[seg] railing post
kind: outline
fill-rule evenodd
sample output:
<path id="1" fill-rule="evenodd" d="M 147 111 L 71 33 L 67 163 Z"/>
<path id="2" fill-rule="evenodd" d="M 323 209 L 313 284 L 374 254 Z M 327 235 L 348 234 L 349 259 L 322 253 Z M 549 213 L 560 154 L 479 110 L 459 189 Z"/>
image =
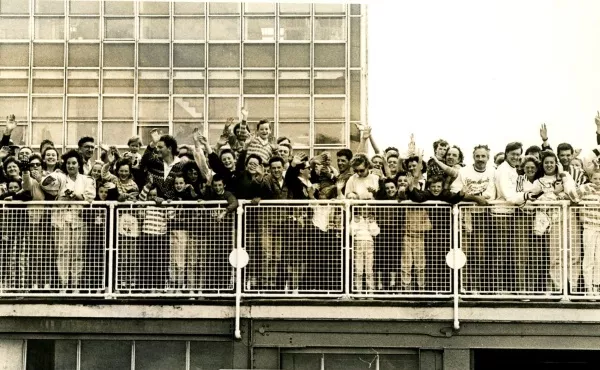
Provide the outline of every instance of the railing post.
<path id="1" fill-rule="evenodd" d="M 569 225 L 571 220 L 569 210 L 568 203 L 564 202 L 561 206 L 563 223 L 562 224 L 562 252 L 563 257 L 562 258 L 564 262 L 563 265 L 563 296 L 562 301 L 569 301 L 569 273 L 570 267 L 569 250 L 570 246 L 569 241 L 569 229 L 576 233 L 576 228 L 573 227 L 573 225 Z"/>
<path id="2" fill-rule="evenodd" d="M 350 276 L 351 268 L 351 260 L 350 256 L 351 252 L 350 225 L 351 215 L 351 204 L 349 200 L 344 201 L 344 226 L 343 230 L 344 236 L 344 256 L 345 260 L 344 267 L 344 294 L 343 299 L 351 299 L 351 280 Z"/>
<path id="3" fill-rule="evenodd" d="M 453 247 L 454 251 L 453 256 L 453 314 L 453 327 L 456 331 L 460 329 L 459 317 L 458 313 L 459 305 L 459 269 L 458 265 L 457 260 L 458 251 L 460 247 L 459 238 L 459 229 L 461 226 L 459 222 L 460 221 L 459 217 L 460 211 L 457 204 L 452 207 L 453 219 L 451 225 L 453 232 Z"/>
<path id="4" fill-rule="evenodd" d="M 109 205 L 109 208 L 107 220 L 109 229 L 108 236 L 108 250 L 107 289 L 105 296 L 106 299 L 114 299 L 114 282 L 113 278 L 114 274 L 114 245 L 116 241 L 115 238 L 115 225 L 117 221 L 116 217 L 116 213 L 115 204 L 111 202 Z"/>
<path id="5" fill-rule="evenodd" d="M 241 334 L 240 325 L 241 307 L 242 285 L 242 280 L 241 273 L 242 275 L 241 258 L 241 250 L 243 242 L 242 237 L 243 221 L 243 217 L 244 211 L 242 201 L 238 206 L 236 214 L 237 218 L 236 250 L 237 261 L 235 269 L 236 269 L 236 297 L 235 320 L 235 330 L 234 335 L 237 340 L 242 338 Z"/>

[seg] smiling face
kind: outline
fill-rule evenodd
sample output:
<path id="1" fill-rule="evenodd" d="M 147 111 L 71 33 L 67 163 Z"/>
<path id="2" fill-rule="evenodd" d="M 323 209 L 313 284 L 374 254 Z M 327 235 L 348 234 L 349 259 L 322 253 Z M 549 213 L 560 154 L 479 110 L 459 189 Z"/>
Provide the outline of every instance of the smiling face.
<path id="1" fill-rule="evenodd" d="M 229 169 L 227 170 L 232 170 L 234 169 L 235 161 L 232 153 L 225 153 L 221 155 L 221 160 L 225 168 Z"/>
<path id="2" fill-rule="evenodd" d="M 350 165 L 350 163 L 349 159 L 344 156 L 338 156 L 337 159 L 337 163 L 340 173 L 344 173 L 345 172 L 349 169 Z"/>
<path id="3" fill-rule="evenodd" d="M 172 155 L 171 149 L 165 145 L 166 144 L 162 141 L 158 141 L 157 145 L 156 143 L 156 148 L 158 153 L 162 160 L 163 159 L 164 160 L 168 158 Z"/>
<path id="4" fill-rule="evenodd" d="M 182 192 L 185 188 L 186 184 L 184 178 L 182 177 L 177 177 L 175 178 L 174 187 L 177 192 Z"/>
<path id="5" fill-rule="evenodd" d="M 100 186 L 98 190 L 98 196 L 100 200 L 106 200 L 108 196 L 108 189 L 104 186 Z"/>
<path id="6" fill-rule="evenodd" d="M 90 171 L 90 176 L 95 180 L 99 180 L 101 176 L 101 170 L 102 166 L 99 164 L 94 164 Z"/>
<path id="7" fill-rule="evenodd" d="M 8 164 L 6 168 L 6 173 L 9 178 L 15 178 L 19 177 L 20 173 L 20 170 L 17 164 L 18 163 L 12 162 Z"/>
<path id="8" fill-rule="evenodd" d="M 134 142 L 130 144 L 129 145 L 129 151 L 134 154 L 136 154 L 138 153 L 140 148 L 140 144 L 138 142 Z"/>
<path id="9" fill-rule="evenodd" d="M 453 148 L 448 149 L 447 153 L 446 154 L 446 164 L 451 167 L 456 165 L 461 162 L 460 161 L 460 153 L 458 149 L 453 147 Z"/>
<path id="10" fill-rule="evenodd" d="M 398 157 L 389 157 L 387 160 L 390 171 L 392 175 L 398 172 L 398 167 L 399 161 Z"/>
<path id="11" fill-rule="evenodd" d="M 18 159 L 21 161 L 25 160 L 31 156 L 33 152 L 32 151 L 30 148 L 26 147 L 23 148 L 22 147 L 18 154 Z"/>
<path id="12" fill-rule="evenodd" d="M 555 175 L 556 173 L 556 159 L 551 156 L 547 156 L 549 157 L 545 157 L 542 164 L 545 175 Z"/>
<path id="13" fill-rule="evenodd" d="M 85 161 L 86 161 L 93 157 L 95 147 L 94 143 L 90 141 L 91 142 L 88 142 L 82 143 L 82 147 L 81 145 L 80 151 Z"/>
<path id="14" fill-rule="evenodd" d="M 258 168 L 260 165 L 259 160 L 256 158 L 250 158 L 247 163 L 246 169 L 249 173 L 253 175 L 257 173 L 258 172 Z"/>
<path id="15" fill-rule="evenodd" d="M 435 196 L 439 196 L 441 193 L 443 189 L 443 183 L 438 181 L 438 182 L 431 183 L 429 187 L 430 192 Z"/>
<path id="16" fill-rule="evenodd" d="M 527 161 L 523 164 L 523 168 L 524 174 L 530 182 L 532 182 L 534 178 L 537 171 L 537 166 L 535 162 L 530 160 L 528 161 Z"/>
<path id="17" fill-rule="evenodd" d="M 395 184 L 392 182 L 386 182 L 385 185 L 385 191 L 388 198 L 394 198 L 396 195 L 398 190 L 396 184 Z"/>
<path id="18" fill-rule="evenodd" d="M 129 179 L 130 175 L 131 172 L 128 164 L 124 164 L 119 167 L 117 172 L 118 174 L 119 179 L 122 181 Z"/>
<path id="19" fill-rule="evenodd" d="M 435 151 L 435 155 L 439 160 L 443 160 L 445 157 L 447 153 L 448 149 L 448 145 L 444 144 L 439 144 Z"/>
<path id="20" fill-rule="evenodd" d="M 12 181 L 8 183 L 8 188 L 7 186 L 8 191 L 12 193 L 16 193 L 20 190 L 20 186 L 18 182 Z"/>
<path id="21" fill-rule="evenodd" d="M 261 139 L 266 140 L 269 136 L 271 132 L 270 125 L 268 122 L 264 122 L 266 123 L 262 123 L 257 127 L 258 135 Z"/>
<path id="22" fill-rule="evenodd" d="M 283 164 L 279 161 L 275 161 L 270 164 L 270 172 L 273 177 L 278 180 L 281 180 L 283 176 Z"/>
<path id="23" fill-rule="evenodd" d="M 473 154 L 475 168 L 482 171 L 486 169 L 487 163 L 489 159 L 489 152 L 486 150 L 482 148 L 475 150 Z"/>
<path id="24" fill-rule="evenodd" d="M 45 152 L 44 159 L 45 163 L 50 166 L 53 166 L 57 164 L 58 160 L 58 152 L 54 149 L 49 149 Z"/>
<path id="25" fill-rule="evenodd" d="M 505 161 L 506 160 L 509 164 L 510 166 L 515 168 L 519 166 L 522 152 L 522 148 L 518 148 L 518 149 L 511 150 L 511 151 L 507 153 Z"/>

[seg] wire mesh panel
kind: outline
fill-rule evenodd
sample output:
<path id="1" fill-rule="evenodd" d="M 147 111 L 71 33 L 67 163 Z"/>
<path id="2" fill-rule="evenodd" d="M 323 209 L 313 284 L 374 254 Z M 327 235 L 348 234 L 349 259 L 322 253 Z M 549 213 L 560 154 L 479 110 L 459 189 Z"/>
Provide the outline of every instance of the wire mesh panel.
<path id="1" fill-rule="evenodd" d="M 106 208 L 75 205 L 53 205 L 46 207 L 39 205 L 21 206 L 5 205 L 0 216 L 1 234 L 2 235 L 0 261 L 0 293 L 4 295 L 99 294 L 106 292 L 105 275 L 106 258 L 105 252 L 107 237 L 107 221 L 108 213 Z"/>
<path id="2" fill-rule="evenodd" d="M 446 254 L 451 249 L 452 223 L 451 207 L 446 205 L 382 204 L 372 203 L 363 205 L 355 205 L 351 207 L 351 217 L 349 221 L 351 240 L 350 246 L 352 292 L 360 294 L 449 294 L 452 288 L 451 272 L 445 261 Z"/>
<path id="3" fill-rule="evenodd" d="M 274 294 L 329 294 L 342 292 L 343 270 L 343 205 L 321 203 L 306 205 L 299 204 L 289 205 L 249 205 L 245 205 L 244 220 L 244 246 L 250 257 L 250 261 L 244 272 L 245 289 L 247 293 Z"/>
<path id="4" fill-rule="evenodd" d="M 600 204 L 595 204 L 591 203 L 570 207 L 568 216 L 569 218 L 569 244 L 568 255 L 569 269 L 568 273 L 569 281 L 569 294 L 576 296 L 585 297 L 592 299 L 600 299 Z"/>
<path id="5" fill-rule="evenodd" d="M 186 295 L 190 296 L 231 293 L 234 287 L 234 274 L 228 258 L 235 245 L 235 214 L 226 210 L 225 205 L 208 203 L 188 203 L 177 202 L 163 205 L 130 205 L 116 208 L 116 279 L 116 293 L 121 295 L 136 294 L 171 295 Z"/>
<path id="6" fill-rule="evenodd" d="M 467 258 L 466 266 L 461 270 L 461 292 L 473 295 L 484 294 L 538 296 L 562 294 L 563 288 L 563 224 L 562 207 L 558 205 L 530 205 L 521 208 L 513 206 L 501 205 L 491 206 L 459 205 L 460 237 L 459 244 Z"/>

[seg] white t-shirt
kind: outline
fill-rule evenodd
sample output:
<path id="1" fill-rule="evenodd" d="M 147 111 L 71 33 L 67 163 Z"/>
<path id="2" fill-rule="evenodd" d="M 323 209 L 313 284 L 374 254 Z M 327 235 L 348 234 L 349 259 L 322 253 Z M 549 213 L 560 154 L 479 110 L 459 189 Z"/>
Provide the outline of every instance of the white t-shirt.
<path id="1" fill-rule="evenodd" d="M 379 188 L 379 176 L 369 173 L 366 177 L 361 177 L 357 174 L 352 175 L 348 180 L 346 184 L 345 192 L 345 196 L 351 193 L 356 193 L 361 200 L 367 200 L 374 199 L 374 195 L 367 188 L 373 188 L 376 192 Z"/>

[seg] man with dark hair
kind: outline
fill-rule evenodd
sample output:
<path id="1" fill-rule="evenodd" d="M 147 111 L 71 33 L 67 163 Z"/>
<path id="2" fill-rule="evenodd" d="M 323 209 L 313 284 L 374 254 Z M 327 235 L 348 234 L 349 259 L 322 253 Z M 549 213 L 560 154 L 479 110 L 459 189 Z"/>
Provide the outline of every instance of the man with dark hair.
<path id="1" fill-rule="evenodd" d="M 338 197 L 342 198 L 344 197 L 346 184 L 349 178 L 353 175 L 351 167 L 350 162 L 353 157 L 353 152 L 349 149 L 345 148 L 340 150 L 336 153 L 337 158 L 337 162 L 339 174 L 336 184 L 338 191 Z"/>
<path id="2" fill-rule="evenodd" d="M 184 163 L 177 157 L 178 147 L 176 139 L 170 135 L 160 135 L 157 129 L 151 130 L 151 141 L 146 149 L 141 161 L 141 167 L 147 169 L 150 180 L 156 187 L 158 197 L 165 199 L 173 199 L 175 192 L 174 185 L 176 176 L 183 176 L 183 167 Z"/>
<path id="3" fill-rule="evenodd" d="M 398 148 L 394 147 L 389 147 L 384 150 L 384 157 L 387 159 L 389 155 L 395 154 L 398 158 L 399 156 L 399 152 Z"/>
<path id="4" fill-rule="evenodd" d="M 95 147 L 95 141 L 93 137 L 86 136 L 79 139 L 78 144 L 79 151 L 83 158 L 84 162 L 83 169 L 83 173 L 88 176 L 94 164 L 94 160 L 93 159 Z"/>

